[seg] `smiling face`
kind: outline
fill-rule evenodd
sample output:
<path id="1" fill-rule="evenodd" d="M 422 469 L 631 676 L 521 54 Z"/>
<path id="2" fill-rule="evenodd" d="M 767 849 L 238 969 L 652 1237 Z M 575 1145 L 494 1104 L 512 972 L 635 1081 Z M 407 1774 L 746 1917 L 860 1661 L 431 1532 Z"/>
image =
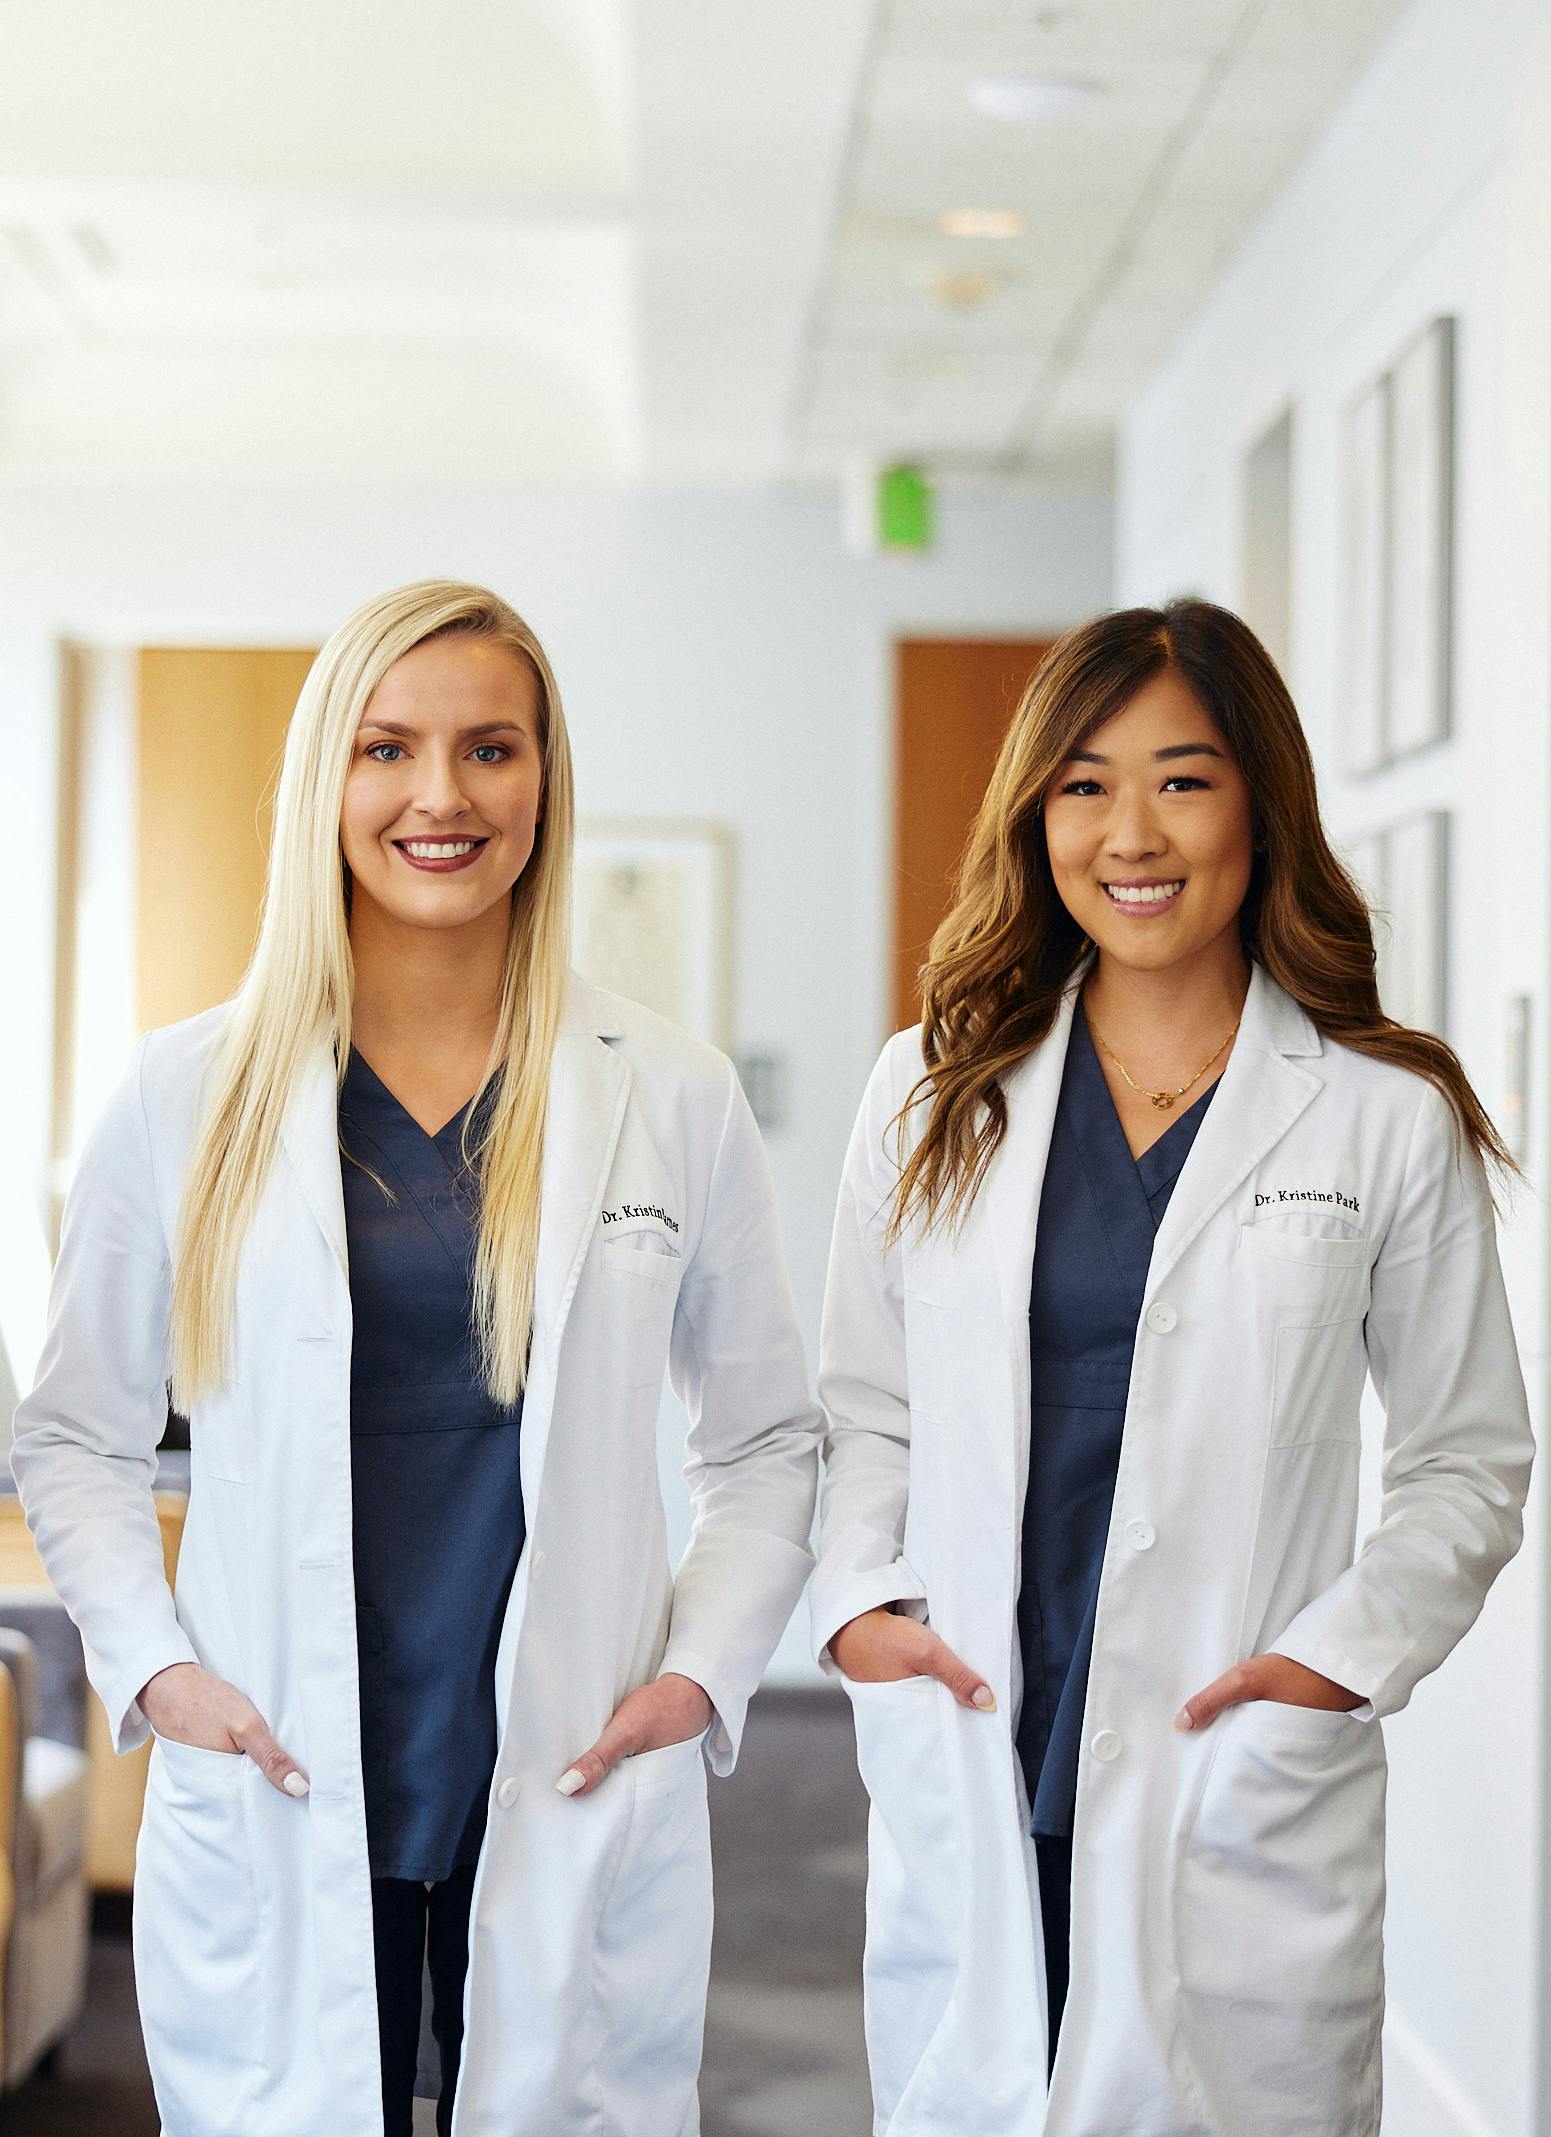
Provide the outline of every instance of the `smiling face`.
<path id="1" fill-rule="evenodd" d="M 360 718 L 345 784 L 340 825 L 341 848 L 353 879 L 352 926 L 364 897 L 399 924 L 421 928 L 455 928 L 475 921 L 508 896 L 532 856 L 542 807 L 541 693 L 537 675 L 522 655 L 490 639 L 451 633 L 416 646 L 389 667 Z"/>
<path id="2" fill-rule="evenodd" d="M 1045 797 L 1043 815 L 1050 865 L 1057 892 L 1077 923 L 1106 955 L 1122 966 L 1158 970 L 1195 957 L 1235 928 L 1252 867 L 1252 814 L 1249 790 L 1221 735 L 1177 673 L 1167 668 L 1147 682 L 1125 707 L 1092 733 L 1064 765 Z"/>

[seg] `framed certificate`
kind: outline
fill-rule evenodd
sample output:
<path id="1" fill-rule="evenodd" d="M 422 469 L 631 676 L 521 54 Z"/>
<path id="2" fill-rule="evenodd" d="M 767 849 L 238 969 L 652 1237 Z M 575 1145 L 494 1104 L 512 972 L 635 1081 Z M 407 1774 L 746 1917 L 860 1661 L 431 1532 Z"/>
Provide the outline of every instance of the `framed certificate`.
<path id="1" fill-rule="evenodd" d="M 588 981 L 653 1009 L 680 1027 L 727 1050 L 732 1044 L 732 944 L 733 838 L 728 829 L 693 819 L 582 818 L 577 827 L 574 875 L 573 962 Z"/>

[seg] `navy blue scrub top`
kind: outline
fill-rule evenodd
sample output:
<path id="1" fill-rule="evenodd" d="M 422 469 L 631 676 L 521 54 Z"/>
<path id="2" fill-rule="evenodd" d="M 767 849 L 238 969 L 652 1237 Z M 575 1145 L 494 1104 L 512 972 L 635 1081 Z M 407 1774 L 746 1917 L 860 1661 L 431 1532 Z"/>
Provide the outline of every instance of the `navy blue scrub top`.
<path id="1" fill-rule="evenodd" d="M 1071 1030 L 1038 1215 L 1030 1304 L 1032 1400 L 1029 1474 L 1022 1530 L 1022 1571 L 1017 1613 L 1024 1682 L 1017 1738 L 1036 1836 L 1071 1835 L 1098 1588 L 1118 1465 L 1132 1360 L 1156 1231 L 1216 1087 L 1214 1081 L 1141 1156 L 1134 1159 L 1112 1100 L 1079 997 Z"/>
<path id="2" fill-rule="evenodd" d="M 478 1858 L 496 1749 L 495 1664 L 505 1606 L 526 1533 L 519 1470 L 521 1403 L 505 1409 L 491 1401 L 479 1378 L 471 1312 L 478 1187 L 462 1165 L 461 1138 L 467 1107 L 433 1136 L 420 1127 L 353 1047 L 338 1104 L 353 1327 L 350 1423 L 363 1772 L 370 1870 L 374 1877 L 438 1881 Z M 476 1135 L 496 1094 L 493 1082 L 469 1131 Z M 363 1165 L 389 1185 L 397 1199 L 390 1203 Z"/>

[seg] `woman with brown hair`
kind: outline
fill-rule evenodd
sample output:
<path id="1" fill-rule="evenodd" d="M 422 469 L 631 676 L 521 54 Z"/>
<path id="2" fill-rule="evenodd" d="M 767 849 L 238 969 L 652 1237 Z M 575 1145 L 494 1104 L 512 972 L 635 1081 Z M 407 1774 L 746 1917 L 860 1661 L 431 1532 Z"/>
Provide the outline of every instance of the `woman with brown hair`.
<path id="1" fill-rule="evenodd" d="M 1379 2125 L 1385 1757 L 1381 1724 L 1466 1631 L 1518 1540 L 1532 1447 L 1483 1162 L 1513 1166 L 1449 1046 L 1380 1009 L 1368 909 L 1322 832 L 1310 755 L 1286 686 L 1243 622 L 1194 599 L 1102 616 L 1066 635 L 1032 680 L 1013 720 L 925 970 L 923 1024 L 889 1042 L 869 1084 L 846 1163 L 826 1302 L 821 1381 L 830 1434 L 813 1626 L 820 1659 L 847 1682 L 872 1809 L 866 1989 L 876 2133 L 994 2137 L 1372 2137 Z M 1381 1519 L 1354 1559 L 1361 1395 L 1370 1374 L 1385 1412 Z"/>

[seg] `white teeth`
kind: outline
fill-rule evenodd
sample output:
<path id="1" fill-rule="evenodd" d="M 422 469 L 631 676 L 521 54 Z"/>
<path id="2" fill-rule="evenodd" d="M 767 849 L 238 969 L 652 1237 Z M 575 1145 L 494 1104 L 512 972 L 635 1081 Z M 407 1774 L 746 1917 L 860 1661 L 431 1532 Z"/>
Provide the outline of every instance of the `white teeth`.
<path id="1" fill-rule="evenodd" d="M 1163 902 L 1183 889 L 1183 879 L 1173 883 L 1146 887 L 1127 887 L 1115 885 L 1105 885 L 1106 892 L 1114 902 L 1139 905 Z"/>
<path id="2" fill-rule="evenodd" d="M 404 849 L 411 857 L 426 859 L 457 857 L 472 851 L 478 840 L 463 840 L 454 842 L 433 842 L 403 841 Z"/>

